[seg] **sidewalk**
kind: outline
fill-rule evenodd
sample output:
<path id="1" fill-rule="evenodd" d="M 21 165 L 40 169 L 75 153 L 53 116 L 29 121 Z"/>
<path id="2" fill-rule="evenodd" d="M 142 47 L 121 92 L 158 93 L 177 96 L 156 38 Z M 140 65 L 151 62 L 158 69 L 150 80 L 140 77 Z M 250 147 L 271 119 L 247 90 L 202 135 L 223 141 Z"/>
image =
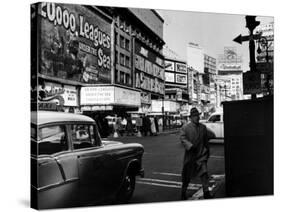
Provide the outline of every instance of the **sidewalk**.
<path id="1" fill-rule="evenodd" d="M 156 135 L 169 134 L 174 134 L 179 132 L 180 128 L 177 128 L 173 129 L 167 129 L 161 132 L 157 132 L 159 133 Z M 125 132 L 123 135 L 124 136 L 118 136 L 118 138 L 124 138 L 129 137 L 133 138 L 134 137 L 138 137 L 136 132 L 134 136 L 127 136 Z M 112 134 L 106 138 L 103 138 L 107 140 L 108 139 L 116 139 L 112 136 L 114 135 Z M 146 137 L 144 136 L 142 135 L 142 137 Z"/>
<path id="2" fill-rule="evenodd" d="M 214 198 L 224 198 L 226 197 L 225 186 L 225 177 L 223 177 L 217 184 L 216 188 L 213 190 Z"/>

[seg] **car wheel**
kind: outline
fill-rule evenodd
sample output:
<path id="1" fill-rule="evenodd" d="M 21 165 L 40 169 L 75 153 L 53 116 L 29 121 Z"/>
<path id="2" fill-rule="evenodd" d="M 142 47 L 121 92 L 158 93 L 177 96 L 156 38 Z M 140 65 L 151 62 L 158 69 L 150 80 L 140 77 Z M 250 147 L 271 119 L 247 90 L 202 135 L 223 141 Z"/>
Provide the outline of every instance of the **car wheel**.
<path id="1" fill-rule="evenodd" d="M 117 198 L 117 202 L 120 203 L 127 203 L 131 198 L 133 194 L 135 187 L 135 175 L 130 174 L 126 174 L 119 192 L 118 193 Z"/>

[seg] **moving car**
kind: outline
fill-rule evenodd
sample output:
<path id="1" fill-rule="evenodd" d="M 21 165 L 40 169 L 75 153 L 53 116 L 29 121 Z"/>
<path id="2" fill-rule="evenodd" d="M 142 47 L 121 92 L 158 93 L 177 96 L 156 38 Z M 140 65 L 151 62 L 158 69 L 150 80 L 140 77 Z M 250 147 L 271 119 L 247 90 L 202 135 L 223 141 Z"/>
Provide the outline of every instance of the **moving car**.
<path id="1" fill-rule="evenodd" d="M 40 209 L 66 207 L 92 205 L 112 203 L 125 203 L 129 201 L 133 194 L 135 186 L 135 179 L 137 175 L 144 176 L 144 172 L 142 166 L 142 158 L 144 150 L 142 145 L 136 143 L 124 144 L 120 142 L 108 141 L 102 141 L 99 134 L 98 129 L 94 120 L 86 116 L 60 112 L 39 111 L 31 113 L 31 183 L 32 207 Z"/>
<path id="2" fill-rule="evenodd" d="M 202 121 L 201 123 L 205 124 L 208 129 L 215 133 L 216 138 L 224 138 L 224 127 L 223 116 L 223 112 L 216 112 L 212 114 L 211 114 L 207 121 Z"/>

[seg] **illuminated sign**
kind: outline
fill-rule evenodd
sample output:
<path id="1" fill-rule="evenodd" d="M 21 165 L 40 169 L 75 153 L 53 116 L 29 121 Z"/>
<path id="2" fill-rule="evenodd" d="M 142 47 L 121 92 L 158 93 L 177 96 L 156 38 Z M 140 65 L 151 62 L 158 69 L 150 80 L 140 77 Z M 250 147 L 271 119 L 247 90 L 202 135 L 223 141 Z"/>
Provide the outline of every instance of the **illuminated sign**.
<path id="1" fill-rule="evenodd" d="M 139 106 L 140 106 L 141 102 L 140 101 L 140 92 L 123 88 L 111 86 L 99 86 L 95 87 L 82 87 L 81 90 L 81 105 L 113 105 L 111 104 L 118 105 Z"/>

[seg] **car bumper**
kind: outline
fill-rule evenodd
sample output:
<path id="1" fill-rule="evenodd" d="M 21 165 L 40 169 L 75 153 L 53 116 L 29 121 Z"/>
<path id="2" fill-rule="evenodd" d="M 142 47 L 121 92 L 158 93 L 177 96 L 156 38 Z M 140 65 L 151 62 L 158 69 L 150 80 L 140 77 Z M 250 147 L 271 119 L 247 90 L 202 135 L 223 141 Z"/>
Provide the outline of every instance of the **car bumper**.
<path id="1" fill-rule="evenodd" d="M 139 176 L 143 178 L 144 176 L 144 169 L 141 169 L 138 174 Z"/>

